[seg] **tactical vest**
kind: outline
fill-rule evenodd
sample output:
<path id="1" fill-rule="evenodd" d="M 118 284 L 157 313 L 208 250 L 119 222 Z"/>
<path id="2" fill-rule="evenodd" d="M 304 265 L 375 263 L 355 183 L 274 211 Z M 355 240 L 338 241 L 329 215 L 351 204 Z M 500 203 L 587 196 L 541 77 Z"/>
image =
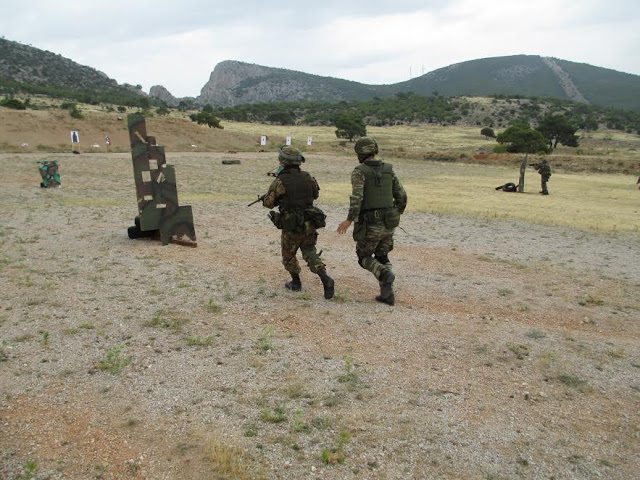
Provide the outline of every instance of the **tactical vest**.
<path id="1" fill-rule="evenodd" d="M 375 161 L 373 164 L 363 163 L 356 167 L 365 175 L 364 194 L 364 198 L 361 210 L 365 210 L 389 208 L 394 206 L 393 189 L 393 173 L 392 164 Z"/>
<path id="2" fill-rule="evenodd" d="M 310 174 L 295 168 L 286 168 L 277 176 L 284 184 L 286 194 L 279 202 L 280 211 L 295 209 L 305 209 L 313 204 L 313 180 Z"/>

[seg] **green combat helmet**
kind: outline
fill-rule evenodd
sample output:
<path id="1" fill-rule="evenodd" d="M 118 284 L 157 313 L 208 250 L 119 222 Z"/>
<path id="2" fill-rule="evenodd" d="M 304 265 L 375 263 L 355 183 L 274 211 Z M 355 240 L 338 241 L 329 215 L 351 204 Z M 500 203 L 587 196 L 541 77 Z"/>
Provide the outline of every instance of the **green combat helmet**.
<path id="1" fill-rule="evenodd" d="M 355 143 L 354 149 L 357 155 L 359 160 L 362 161 L 367 158 L 378 153 L 379 149 L 376 140 L 370 137 L 362 137 Z"/>
<path id="2" fill-rule="evenodd" d="M 299 166 L 305 162 L 305 158 L 298 149 L 291 146 L 284 146 L 279 148 L 279 153 L 278 158 L 279 162 L 283 167 L 290 166 Z"/>

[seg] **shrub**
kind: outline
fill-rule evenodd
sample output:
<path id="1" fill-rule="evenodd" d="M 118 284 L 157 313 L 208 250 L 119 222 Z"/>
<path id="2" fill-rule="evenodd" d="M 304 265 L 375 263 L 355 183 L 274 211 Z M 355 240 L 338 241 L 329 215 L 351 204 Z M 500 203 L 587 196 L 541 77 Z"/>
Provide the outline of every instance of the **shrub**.
<path id="1" fill-rule="evenodd" d="M 24 104 L 19 100 L 15 98 L 6 98 L 1 101 L 0 102 L 0 106 L 3 106 L 12 109 L 21 110 L 25 110 L 26 108 L 25 104 Z"/>

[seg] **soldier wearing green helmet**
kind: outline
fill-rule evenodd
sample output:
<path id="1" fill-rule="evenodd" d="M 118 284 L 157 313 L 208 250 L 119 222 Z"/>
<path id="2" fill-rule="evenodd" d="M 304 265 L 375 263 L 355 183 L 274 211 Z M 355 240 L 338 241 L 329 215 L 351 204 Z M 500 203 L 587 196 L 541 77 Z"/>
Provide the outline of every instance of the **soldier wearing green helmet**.
<path id="1" fill-rule="evenodd" d="M 263 200 L 263 206 L 270 209 L 278 206 L 279 212 L 271 211 L 269 216 L 276 227 L 282 230 L 281 241 L 282 263 L 291 276 L 291 281 L 285 282 L 285 287 L 293 291 L 300 291 L 302 287 L 300 276 L 301 270 L 296 255 L 299 249 L 311 272 L 318 275 L 323 285 L 325 299 L 331 299 L 334 294 L 334 280 L 326 274 L 326 267 L 316 250 L 316 245 L 318 236 L 317 229 L 325 226 L 325 214 L 312 204 L 318 198 L 320 189 L 316 180 L 308 172 L 300 170 L 300 165 L 305 162 L 305 158 L 298 149 L 288 146 L 280 147 L 278 156 L 280 167 Z"/>
<path id="2" fill-rule="evenodd" d="M 393 234 L 407 205 L 407 195 L 391 164 L 377 159 L 378 145 L 375 139 L 368 137 L 362 137 L 356 143 L 354 149 L 361 165 L 356 166 L 351 175 L 352 191 L 347 219 L 339 224 L 336 232 L 343 235 L 354 221 L 353 237 L 356 242 L 356 252 L 360 266 L 373 274 L 379 282 L 380 294 L 375 297 L 376 301 L 394 306 L 395 296 L 393 285 L 395 278 L 388 255 L 393 248 Z"/>

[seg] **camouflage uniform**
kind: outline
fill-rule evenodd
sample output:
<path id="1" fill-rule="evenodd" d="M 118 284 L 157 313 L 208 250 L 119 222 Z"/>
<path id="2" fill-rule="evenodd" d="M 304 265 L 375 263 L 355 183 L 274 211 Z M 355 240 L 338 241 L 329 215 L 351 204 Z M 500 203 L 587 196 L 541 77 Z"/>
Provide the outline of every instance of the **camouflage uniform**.
<path id="1" fill-rule="evenodd" d="M 313 206 L 313 201 L 318 198 L 320 189 L 316 180 L 307 172 L 301 171 L 299 165 L 305 160 L 298 150 L 291 147 L 283 147 L 280 151 L 279 160 L 282 167 L 277 176 L 271 184 L 263 200 L 263 205 L 267 208 L 271 209 L 277 206 L 280 212 L 270 212 L 270 216 L 274 224 L 282 230 L 281 241 L 282 262 L 285 268 L 291 275 L 292 281 L 285 284 L 286 288 L 297 291 L 301 289 L 301 281 L 299 276 L 301 269 L 296 256 L 299 249 L 311 272 L 320 276 L 324 288 L 325 298 L 333 298 L 334 282 L 326 273 L 326 267 L 316 249 L 318 224 L 309 215 L 311 208 L 322 217 L 322 226 L 324 226 L 324 214 L 318 209 Z"/>
<path id="2" fill-rule="evenodd" d="M 535 168 L 541 176 L 541 189 L 540 193 L 544 195 L 548 195 L 549 193 L 547 187 L 547 183 L 551 175 L 551 170 L 549 165 L 546 159 L 543 159 L 540 163 L 535 166 Z"/>
<path id="3" fill-rule="evenodd" d="M 353 237 L 356 242 L 356 251 L 361 267 L 371 272 L 379 282 L 381 291 L 376 300 L 393 305 L 395 300 L 393 288 L 394 275 L 388 255 L 393 249 L 393 233 L 407 204 L 407 195 L 400 181 L 393 170 L 392 165 L 376 159 L 375 155 L 378 151 L 377 143 L 372 139 L 363 136 L 356 144 L 355 148 L 361 164 L 356 167 L 351 175 L 352 191 L 347 221 L 354 221 Z"/>

